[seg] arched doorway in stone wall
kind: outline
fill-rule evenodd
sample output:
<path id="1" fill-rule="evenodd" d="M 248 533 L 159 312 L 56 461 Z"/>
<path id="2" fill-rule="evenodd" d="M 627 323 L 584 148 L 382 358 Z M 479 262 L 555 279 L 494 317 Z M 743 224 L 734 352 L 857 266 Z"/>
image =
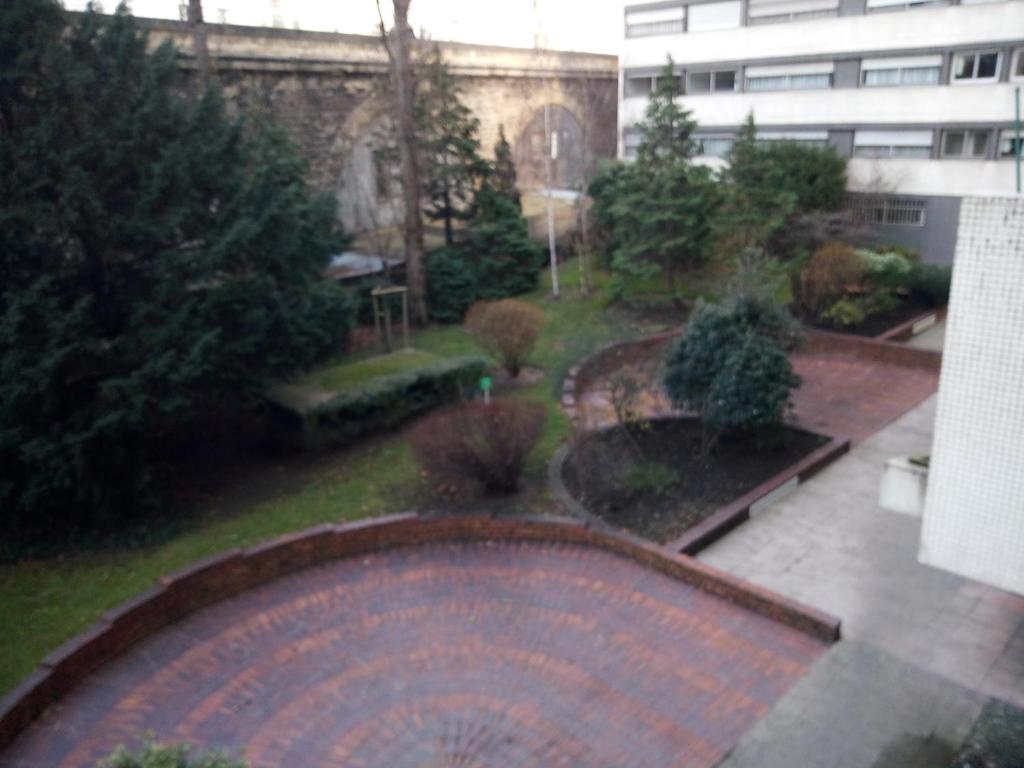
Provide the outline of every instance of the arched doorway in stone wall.
<path id="1" fill-rule="evenodd" d="M 401 223 L 403 212 L 400 184 L 392 152 L 385 150 L 390 122 L 388 118 L 382 117 L 365 128 L 356 140 L 350 143 L 344 159 L 337 189 L 340 216 L 346 232 L 356 233 L 394 226 Z"/>
<path id="2" fill-rule="evenodd" d="M 579 122 L 569 110 L 560 105 L 553 104 L 548 106 L 550 131 L 558 133 L 558 158 L 552 164 L 552 186 L 556 189 L 568 189 L 577 188 L 583 183 L 585 164 L 583 133 Z M 519 186 L 524 190 L 539 189 L 546 187 L 546 166 L 548 141 L 545 132 L 544 107 L 535 110 L 515 141 L 513 152 Z"/>

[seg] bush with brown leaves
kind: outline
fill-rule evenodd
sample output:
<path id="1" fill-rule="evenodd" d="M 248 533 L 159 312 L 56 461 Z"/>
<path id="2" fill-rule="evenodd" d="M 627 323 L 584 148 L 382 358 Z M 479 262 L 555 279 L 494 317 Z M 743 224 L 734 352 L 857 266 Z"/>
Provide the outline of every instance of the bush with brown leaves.
<path id="1" fill-rule="evenodd" d="M 535 347 L 544 323 L 544 314 L 539 308 L 514 298 L 490 302 L 479 302 L 471 307 L 467 315 L 465 325 L 466 329 L 481 348 L 498 360 L 512 378 L 517 376 Z"/>
<path id="2" fill-rule="evenodd" d="M 414 455 L 422 468 L 439 480 L 459 484 L 471 479 L 490 492 L 502 493 L 516 490 L 527 456 L 542 434 L 547 412 L 542 404 L 515 400 L 497 399 L 488 404 L 480 401 L 467 402 L 425 417 L 412 431 L 410 441 Z"/>
<path id="3" fill-rule="evenodd" d="M 856 287 L 863 279 L 866 267 L 863 259 L 852 246 L 839 242 L 830 242 L 816 250 L 806 265 L 800 272 L 794 286 L 794 296 L 803 313 L 816 317 L 823 311 L 845 295 L 848 289 Z"/>

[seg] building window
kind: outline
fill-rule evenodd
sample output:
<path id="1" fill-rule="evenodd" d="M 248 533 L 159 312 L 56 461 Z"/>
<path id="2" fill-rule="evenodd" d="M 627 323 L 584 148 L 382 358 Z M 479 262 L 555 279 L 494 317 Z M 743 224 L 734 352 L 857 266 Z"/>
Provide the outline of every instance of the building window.
<path id="1" fill-rule="evenodd" d="M 648 97 L 654 89 L 656 82 L 656 78 L 652 76 L 636 77 L 627 75 L 624 79 L 624 98 L 644 97 Z"/>
<path id="2" fill-rule="evenodd" d="M 887 59 L 866 59 L 861 62 L 862 84 L 867 87 L 909 85 L 931 85 L 938 84 L 940 80 L 942 60 L 941 54 L 932 56 L 910 57 Z"/>
<path id="3" fill-rule="evenodd" d="M 626 11 L 625 17 L 626 31 L 626 38 L 682 33 L 685 28 L 685 8 L 681 5 L 677 7 L 650 10 Z"/>
<path id="4" fill-rule="evenodd" d="M 999 51 L 980 51 L 976 52 L 959 53 L 954 56 L 951 77 L 952 83 L 991 82 L 997 80 L 999 75 L 1001 56 Z"/>
<path id="5" fill-rule="evenodd" d="M 943 133 L 941 149 L 941 157 L 948 158 L 983 159 L 988 155 L 989 130 L 948 130 Z"/>
<path id="6" fill-rule="evenodd" d="M 895 197 L 853 196 L 850 200 L 850 207 L 862 216 L 867 224 L 923 227 L 925 222 L 925 212 L 926 204 L 925 200 L 917 198 Z"/>
<path id="7" fill-rule="evenodd" d="M 867 11 L 880 11 L 903 10 L 919 7 L 950 5 L 949 0 L 867 0 Z"/>
<path id="8" fill-rule="evenodd" d="M 741 2 L 737 0 L 728 0 L 730 1 L 691 5 L 686 8 L 688 15 L 687 32 L 711 31 L 724 29 L 737 28 L 741 25 Z"/>
<path id="9" fill-rule="evenodd" d="M 636 158 L 638 149 L 642 142 L 642 135 L 634 131 L 628 131 L 623 134 L 624 157 L 629 158 Z"/>
<path id="10" fill-rule="evenodd" d="M 998 157 L 1002 159 L 1014 158 L 1020 156 L 1024 156 L 1024 129 L 1021 132 L 1019 139 L 1014 129 L 1005 129 L 1000 132 L 998 148 Z"/>
<path id="11" fill-rule="evenodd" d="M 745 73 L 747 90 L 759 91 L 794 90 L 828 88 L 832 87 L 833 62 L 808 64 L 755 67 L 747 67 Z"/>
<path id="12" fill-rule="evenodd" d="M 731 92 L 736 90 L 736 72 L 732 70 L 704 72 L 693 72 L 687 74 L 687 94 L 704 94 L 716 92 Z"/>
<path id="13" fill-rule="evenodd" d="M 697 154 L 710 157 L 718 157 L 722 158 L 726 157 L 734 144 L 734 140 L 731 136 L 717 135 L 698 135 L 693 138 L 697 146 Z"/>
<path id="14" fill-rule="evenodd" d="M 854 135 L 854 145 L 853 156 L 859 158 L 883 158 L 926 159 L 931 157 L 933 140 L 933 131 L 856 131 Z"/>
<path id="15" fill-rule="evenodd" d="M 1018 48 L 1014 50 L 1011 71 L 1011 78 L 1016 79 L 1024 79 L 1024 48 Z"/>
<path id="16" fill-rule="evenodd" d="M 750 25 L 786 22 L 794 20 L 838 16 L 839 0 L 748 0 L 748 21 Z"/>
<path id="17" fill-rule="evenodd" d="M 812 146 L 823 147 L 828 146 L 828 135 L 827 131 L 758 131 L 755 139 L 759 142 L 765 142 L 786 141 L 800 144 L 806 146 Z"/>

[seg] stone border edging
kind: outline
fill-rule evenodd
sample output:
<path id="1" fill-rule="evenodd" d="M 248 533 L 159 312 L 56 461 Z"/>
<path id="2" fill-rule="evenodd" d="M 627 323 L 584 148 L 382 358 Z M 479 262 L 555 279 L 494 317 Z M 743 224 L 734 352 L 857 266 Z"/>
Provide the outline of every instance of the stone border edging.
<path id="1" fill-rule="evenodd" d="M 443 541 L 481 541 L 492 540 L 543 541 L 594 546 L 622 556 L 825 642 L 839 640 L 840 623 L 837 618 L 778 595 L 687 557 L 619 532 L 597 528 L 580 521 L 550 517 L 423 517 L 416 513 L 403 513 L 345 524 L 326 524 L 283 536 L 252 547 L 230 550 L 160 579 L 156 585 L 104 614 L 99 622 L 49 654 L 37 670 L 0 701 L 0 749 L 10 744 L 17 735 L 89 674 L 150 635 L 197 610 L 306 567 L 389 548 Z"/>
<path id="2" fill-rule="evenodd" d="M 849 439 L 832 437 L 827 443 L 738 498 L 715 511 L 712 515 L 686 531 L 666 546 L 673 552 L 693 556 L 750 518 L 752 507 L 787 484 L 795 480 L 794 489 L 815 475 L 840 456 L 848 452 L 851 444 Z"/>
<path id="3" fill-rule="evenodd" d="M 878 341 L 899 342 L 906 342 L 943 320 L 947 314 L 947 307 L 943 306 L 918 315 L 871 338 Z M 920 323 L 932 320 L 925 329 L 916 330 Z"/>

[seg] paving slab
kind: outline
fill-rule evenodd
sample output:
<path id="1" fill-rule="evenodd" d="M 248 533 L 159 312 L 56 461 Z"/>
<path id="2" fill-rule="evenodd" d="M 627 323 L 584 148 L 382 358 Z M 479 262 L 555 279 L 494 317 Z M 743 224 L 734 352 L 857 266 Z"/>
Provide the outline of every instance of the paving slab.
<path id="1" fill-rule="evenodd" d="M 864 442 L 788 496 L 704 550 L 698 557 L 710 564 L 841 617 L 845 641 L 881 654 L 885 664 L 859 664 L 867 652 L 840 651 L 876 693 L 879 710 L 886 711 L 890 701 L 903 697 L 904 677 L 913 678 L 918 672 L 933 675 L 947 685 L 1024 706 L 1024 599 L 917 562 L 921 519 L 882 510 L 878 505 L 878 491 L 885 460 L 894 456 L 927 454 L 930 448 L 936 401 L 934 396 Z M 862 736 L 852 733 L 842 738 L 850 740 L 851 762 L 795 762 L 790 765 L 856 765 L 868 768 L 884 756 L 879 743 L 872 742 L 880 751 L 871 758 L 855 744 Z M 816 749 L 813 735 L 799 748 Z"/>

